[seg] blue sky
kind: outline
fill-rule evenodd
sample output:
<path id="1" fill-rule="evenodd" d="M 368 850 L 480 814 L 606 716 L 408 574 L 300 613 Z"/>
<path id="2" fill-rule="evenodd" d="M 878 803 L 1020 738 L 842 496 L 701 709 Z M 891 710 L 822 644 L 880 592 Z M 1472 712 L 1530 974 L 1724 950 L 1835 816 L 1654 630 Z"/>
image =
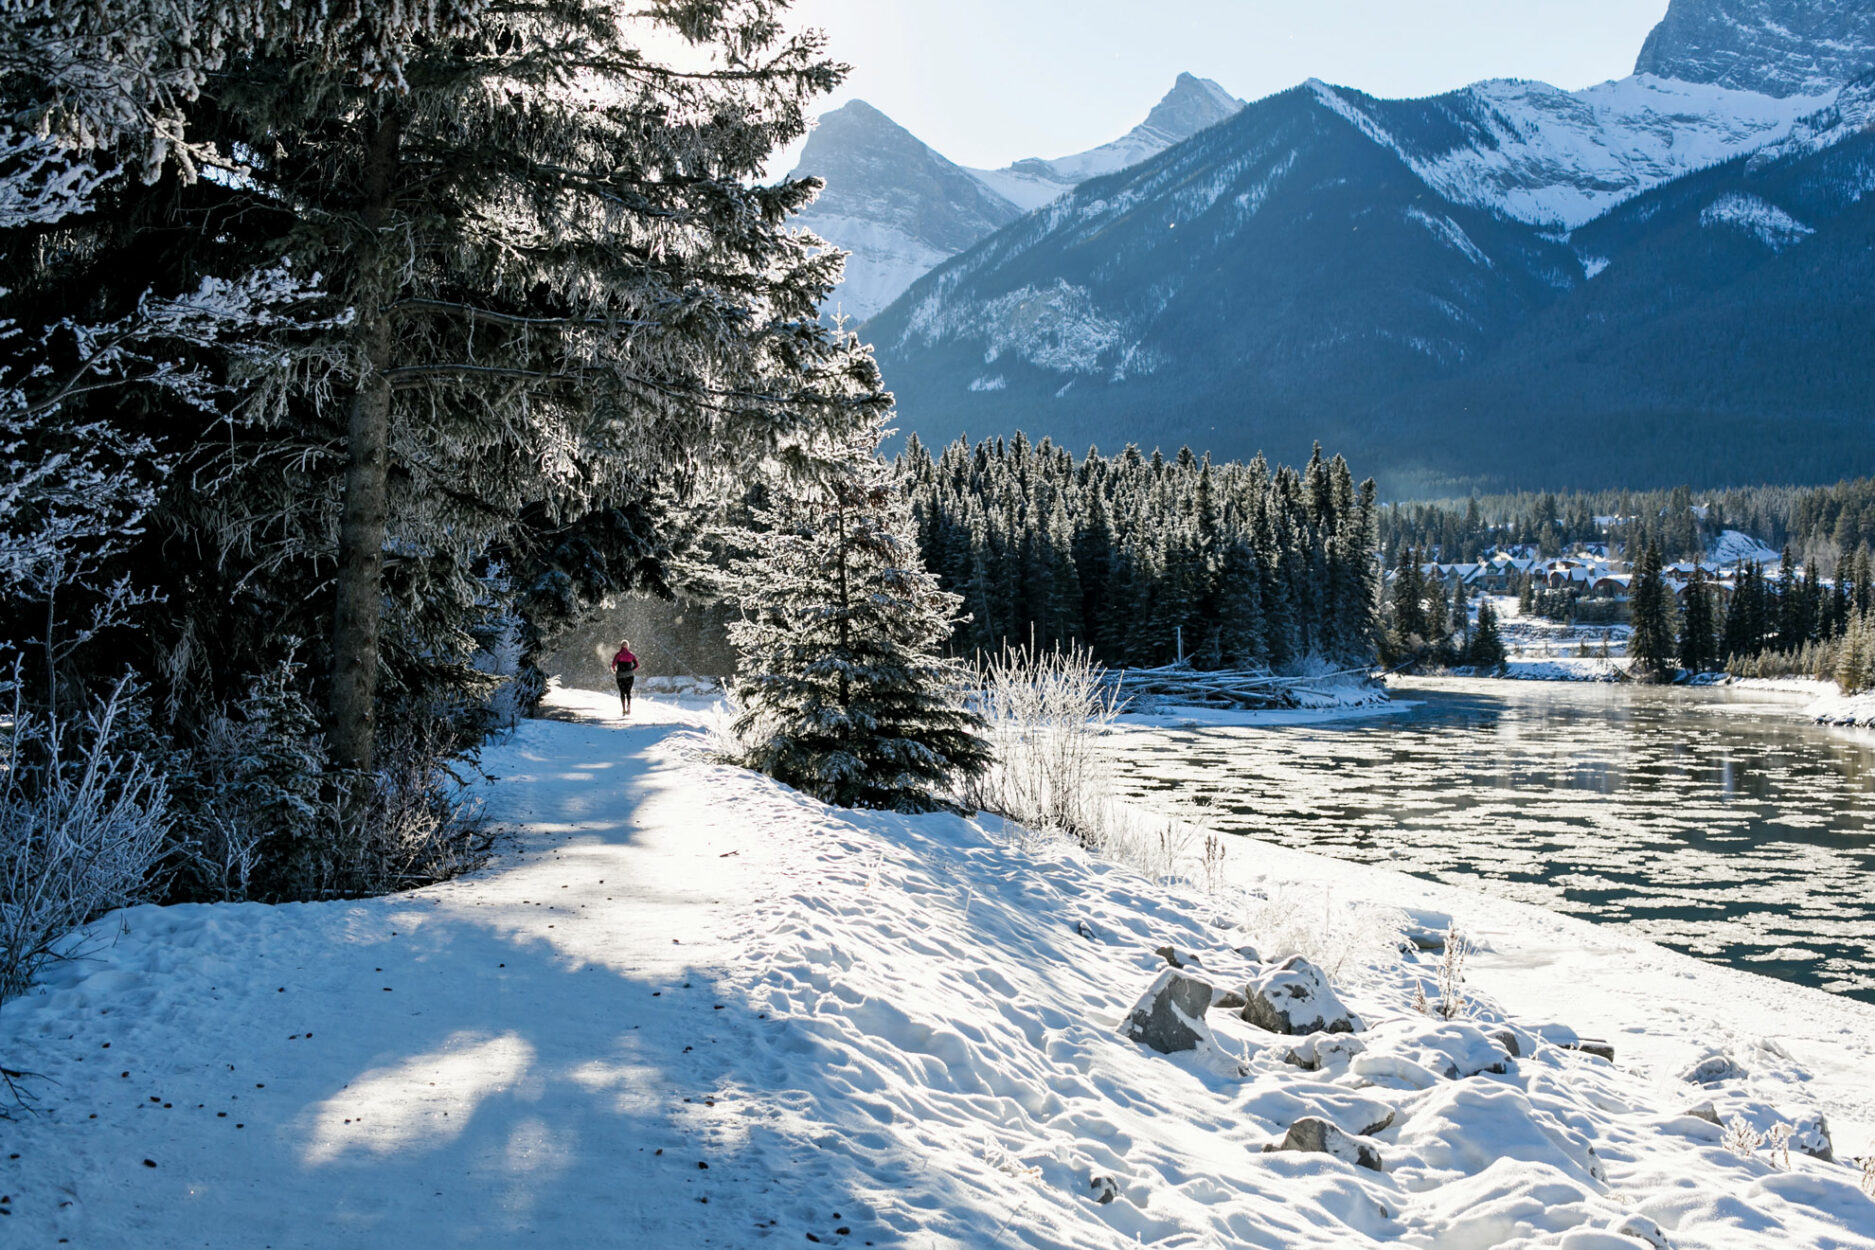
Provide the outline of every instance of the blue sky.
<path id="1" fill-rule="evenodd" d="M 1255 99 L 1314 77 L 1389 97 L 1433 94 L 1488 77 L 1534 78 L 1572 89 L 1629 74 L 1646 33 L 1666 11 L 1667 0 L 795 0 L 793 23 L 825 29 L 833 54 L 855 70 L 827 108 L 856 97 L 874 104 L 940 152 L 961 164 L 994 168 L 1026 156 L 1056 157 L 1107 142 L 1139 122 L 1183 69 L 1214 79 L 1240 98 Z"/>

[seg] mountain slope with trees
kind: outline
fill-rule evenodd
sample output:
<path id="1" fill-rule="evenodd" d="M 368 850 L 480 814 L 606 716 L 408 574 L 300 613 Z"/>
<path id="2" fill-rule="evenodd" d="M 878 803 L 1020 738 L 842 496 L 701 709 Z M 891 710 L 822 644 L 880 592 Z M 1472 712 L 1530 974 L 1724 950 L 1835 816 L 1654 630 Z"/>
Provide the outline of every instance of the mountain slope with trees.
<path id="1" fill-rule="evenodd" d="M 1318 436 L 1381 468 L 1387 494 L 1410 497 L 1455 487 L 1724 485 L 1748 478 L 1817 481 L 1875 470 L 1875 429 L 1866 420 L 1875 253 L 1871 250 L 1875 82 L 1847 55 L 1832 62 L 1829 95 L 1754 95 L 1749 117 L 1725 88 L 1635 80 L 1634 90 L 1690 109 L 1658 117 L 1650 104 L 1570 105 L 1497 83 L 1423 102 L 1383 102 L 1317 83 L 1271 97 L 1133 169 L 1094 181 L 946 263 L 865 326 L 899 398 L 905 426 L 929 441 L 1022 426 L 1074 442 L 1194 444 L 1234 458 L 1260 451 L 1299 459 Z M 1579 184 L 1604 215 L 1550 220 L 1543 197 Z M 1610 129 L 1628 126 L 1636 148 L 1627 165 L 1609 162 Z"/>

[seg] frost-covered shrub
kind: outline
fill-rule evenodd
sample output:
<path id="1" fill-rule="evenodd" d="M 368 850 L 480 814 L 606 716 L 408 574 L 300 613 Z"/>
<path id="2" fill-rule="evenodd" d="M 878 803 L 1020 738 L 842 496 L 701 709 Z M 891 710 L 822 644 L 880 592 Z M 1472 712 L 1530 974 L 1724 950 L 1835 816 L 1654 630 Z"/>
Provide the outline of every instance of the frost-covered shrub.
<path id="1" fill-rule="evenodd" d="M 0 710 L 0 1002 L 23 991 L 39 968 L 60 954 L 71 931 L 109 910 L 141 900 L 150 888 L 152 873 L 163 853 L 171 819 L 168 789 L 159 763 L 135 747 L 144 714 L 127 679 L 81 717 L 65 721 L 47 717 L 27 706 L 16 679 L 0 684 L 7 700 Z"/>
<path id="2" fill-rule="evenodd" d="M 1084 648 L 1035 653 L 1025 647 L 1008 649 L 978 665 L 978 708 L 986 723 L 994 763 L 969 792 L 975 806 L 996 812 L 1037 832 L 1063 832 L 1092 848 L 1134 833 L 1115 809 L 1111 764 L 1101 743 L 1118 711 L 1117 692 L 1105 682 L 1105 671 Z"/>
<path id="3" fill-rule="evenodd" d="M 246 700 L 211 717 L 187 760 L 180 796 L 185 814 L 179 842 L 180 894 L 222 900 L 299 897 L 316 876 L 333 820 L 327 774 L 330 767 L 316 714 L 294 680 L 299 665 L 290 657 L 251 684 Z"/>
<path id="4" fill-rule="evenodd" d="M 334 840 L 329 894 L 373 895 L 414 888 L 460 875 L 485 863 L 493 837 L 481 819 L 481 805 L 450 765 L 457 761 L 452 747 L 420 733 L 408 733 L 381 744 L 379 768 L 367 786 L 362 806 L 351 813 L 339 808 L 340 829 Z"/>
<path id="5" fill-rule="evenodd" d="M 1472 1005 L 1464 989 L 1464 966 L 1471 949 L 1469 941 L 1453 925 L 1445 934 L 1443 952 L 1437 975 L 1439 996 L 1436 1003 L 1428 1000 L 1422 983 L 1415 983 L 1414 1008 L 1425 1015 L 1451 1020 L 1466 1013 Z"/>
<path id="6" fill-rule="evenodd" d="M 177 840 L 178 896 L 224 900 L 295 900 L 379 894 L 446 879 L 482 862 L 487 842 L 463 786 L 446 768 L 455 740 L 440 722 L 425 730 L 406 729 L 384 745 L 378 770 L 366 777 L 332 767 L 316 713 L 296 682 L 297 662 L 290 658 L 251 684 L 246 700 L 213 716 L 189 756 L 179 785 L 184 814 Z"/>
<path id="7" fill-rule="evenodd" d="M 1224 842 L 1208 834 L 1197 853 L 1191 849 L 1202 832 L 1195 824 L 1145 812 L 1120 799 L 1106 740 L 1120 707 L 1120 695 L 1090 652 L 1079 648 L 1034 652 L 1025 647 L 1008 647 L 998 656 L 979 663 L 977 706 L 986 721 L 994 763 L 965 793 L 971 805 L 1004 816 L 1041 843 L 1065 837 L 1088 850 L 1158 880 L 1189 879 L 1216 895 L 1223 887 Z"/>
<path id="8" fill-rule="evenodd" d="M 1265 896 L 1256 894 L 1245 899 L 1239 927 L 1265 960 L 1279 960 L 1298 953 L 1334 978 L 1388 965 L 1395 960 L 1406 916 L 1392 908 L 1340 902 L 1328 887 L 1313 890 L 1284 886 Z"/>
<path id="9" fill-rule="evenodd" d="M 512 612 L 504 612 L 475 633 L 479 646 L 471 661 L 477 671 L 498 680 L 486 700 L 493 729 L 505 731 L 514 729 L 539 700 L 545 688 L 537 669 L 525 666 L 526 650 L 521 619 Z"/>

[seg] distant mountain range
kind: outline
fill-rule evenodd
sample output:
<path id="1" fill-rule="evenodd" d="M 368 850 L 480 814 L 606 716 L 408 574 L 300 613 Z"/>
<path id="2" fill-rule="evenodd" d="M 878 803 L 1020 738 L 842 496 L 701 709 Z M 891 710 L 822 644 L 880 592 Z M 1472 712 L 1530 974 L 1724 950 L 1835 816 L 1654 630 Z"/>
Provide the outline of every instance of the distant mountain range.
<path id="1" fill-rule="evenodd" d="M 898 297 L 917 278 L 1000 227 L 1053 200 L 1088 179 L 1128 168 L 1235 114 L 1244 105 L 1213 82 L 1183 73 L 1142 124 L 1117 140 L 1086 152 L 1050 160 L 1028 158 L 999 170 L 970 169 L 954 164 L 864 101 L 854 101 L 823 116 L 804 149 L 794 176 L 819 176 L 829 184 L 819 200 L 800 218 L 800 224 L 849 252 L 846 276 L 832 309 L 864 321 Z"/>
<path id="2" fill-rule="evenodd" d="M 1030 161 L 992 175 L 943 163 L 923 166 L 944 197 L 895 200 L 906 155 L 869 164 L 863 203 L 924 249 L 933 269 L 864 325 L 899 401 L 899 425 L 932 441 L 1024 429 L 1077 447 L 1138 442 L 1299 459 L 1319 437 L 1399 495 L 1467 487 L 1810 481 L 1875 471 L 1875 39 L 1875 5 L 1847 0 L 1674 0 L 1629 78 L 1572 93 L 1530 82 L 1490 81 L 1428 100 L 1388 101 L 1315 81 L 1239 109 L 1215 86 L 1183 78 L 1154 118 L 1105 153 L 1136 140 L 1161 147 L 1140 162 L 1097 175 L 1080 157 L 1047 163 L 1054 177 L 1082 179 L 1028 213 L 994 179 L 1024 172 Z M 829 159 L 825 210 L 856 202 Z"/>

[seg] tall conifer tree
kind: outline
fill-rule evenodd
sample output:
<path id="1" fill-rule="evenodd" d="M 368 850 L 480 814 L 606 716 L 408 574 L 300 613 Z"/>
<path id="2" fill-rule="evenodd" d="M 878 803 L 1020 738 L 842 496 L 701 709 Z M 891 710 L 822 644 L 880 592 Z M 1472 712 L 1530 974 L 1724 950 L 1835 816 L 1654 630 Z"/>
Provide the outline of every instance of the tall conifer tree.
<path id="1" fill-rule="evenodd" d="M 1675 644 L 1669 592 L 1663 579 L 1661 558 L 1657 546 L 1650 543 L 1636 563 L 1631 588 L 1632 625 L 1628 649 L 1631 673 L 1650 680 L 1662 680 L 1671 674 Z"/>

